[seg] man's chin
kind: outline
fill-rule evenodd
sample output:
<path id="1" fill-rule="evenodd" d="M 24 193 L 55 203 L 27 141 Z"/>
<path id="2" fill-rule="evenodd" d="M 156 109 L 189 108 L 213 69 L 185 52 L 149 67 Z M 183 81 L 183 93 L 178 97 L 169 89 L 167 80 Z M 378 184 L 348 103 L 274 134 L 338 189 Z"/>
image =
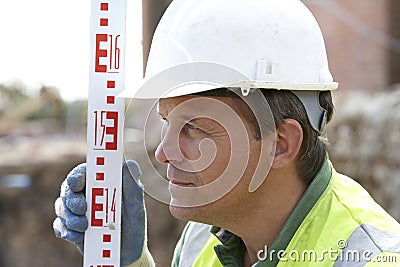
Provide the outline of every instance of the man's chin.
<path id="1" fill-rule="evenodd" d="M 193 207 L 183 207 L 177 206 L 170 204 L 169 208 L 170 210 L 171 215 L 178 219 L 186 221 L 193 221 L 194 219 L 194 217 L 193 213 L 195 212 Z"/>
<path id="2" fill-rule="evenodd" d="M 180 220 L 187 221 L 193 221 L 203 223 L 207 223 L 206 209 L 204 206 L 194 207 L 186 207 L 178 206 L 170 204 L 169 208 L 170 210 L 171 215 Z"/>

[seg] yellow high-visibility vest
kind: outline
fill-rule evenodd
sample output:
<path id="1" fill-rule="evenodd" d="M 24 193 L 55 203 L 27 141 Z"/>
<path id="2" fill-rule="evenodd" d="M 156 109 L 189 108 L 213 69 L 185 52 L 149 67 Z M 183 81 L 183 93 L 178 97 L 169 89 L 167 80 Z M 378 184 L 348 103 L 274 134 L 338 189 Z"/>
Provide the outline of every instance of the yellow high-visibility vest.
<path id="1" fill-rule="evenodd" d="M 252 266 L 276 266 L 280 267 L 293 266 L 332 266 L 336 267 L 349 266 L 400 266 L 400 224 L 395 220 L 375 202 L 365 189 L 353 180 L 336 172 L 327 160 L 330 171 L 330 178 L 322 193 L 289 239 L 284 248 L 276 251 L 272 251 L 274 245 L 262 255 L 261 260 Z M 235 261 L 241 255 L 229 255 L 228 250 L 227 243 L 242 242 L 239 237 L 231 234 L 224 245 L 215 235 L 210 235 L 194 261 L 193 266 L 198 267 L 242 266 L 243 262 Z M 300 209 L 299 205 L 307 203 L 307 197 L 313 198 L 308 189 L 293 212 L 291 216 Z M 285 225 L 278 237 L 284 239 L 281 235 L 285 235 Z M 236 254 L 244 253 L 244 246 L 242 251 Z"/>

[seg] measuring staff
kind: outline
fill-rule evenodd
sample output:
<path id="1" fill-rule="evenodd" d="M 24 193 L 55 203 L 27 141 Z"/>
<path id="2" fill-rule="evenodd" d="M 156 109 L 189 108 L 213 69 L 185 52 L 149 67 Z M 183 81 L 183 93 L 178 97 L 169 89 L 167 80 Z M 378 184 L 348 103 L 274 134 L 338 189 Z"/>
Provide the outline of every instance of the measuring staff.
<path id="1" fill-rule="evenodd" d="M 86 188 L 87 206 L 85 200 L 77 199 L 82 206 L 79 210 L 71 209 L 76 214 L 89 220 L 83 224 L 89 227 L 85 232 L 85 249 L 82 242 L 79 247 L 84 254 L 84 267 L 99 266 L 120 266 L 120 258 L 121 207 L 122 181 L 121 172 L 123 156 L 122 138 L 124 114 L 124 100 L 116 97 L 124 88 L 125 54 L 125 26 L 126 0 L 103 1 L 92 0 L 91 10 L 90 53 L 87 137 L 87 156 L 86 179 L 83 183 L 78 185 L 81 189 L 80 196 L 83 197 L 83 188 Z M 62 197 L 58 201 L 56 206 L 65 205 L 72 205 L 73 200 L 68 200 L 71 193 L 70 187 L 64 182 L 61 192 Z M 60 226 L 60 235 L 67 234 L 61 224 L 65 223 L 68 228 L 75 229 L 75 221 L 63 220 L 54 223 Z M 83 232 L 78 237 L 83 240 Z"/>
<path id="2" fill-rule="evenodd" d="M 400 225 L 379 206 L 360 185 L 351 179 L 336 172 L 328 158 L 320 133 L 333 114 L 333 106 L 330 91 L 337 88 L 329 71 L 324 42 L 319 26 L 310 12 L 299 0 L 174 0 L 164 15 L 154 36 L 146 74 L 148 84 L 164 81 L 169 91 L 159 99 L 158 110 L 166 125 L 163 139 L 156 152 L 157 161 L 168 165 L 167 177 L 170 181 L 171 213 L 177 218 L 189 221 L 175 249 L 172 266 L 308 266 L 314 264 L 320 266 L 371 266 L 391 254 L 391 260 L 378 266 L 392 266 L 395 260 L 399 260 L 400 246 Z M 129 178 L 128 168 L 123 168 L 125 196 L 136 208 L 126 208 L 122 229 L 122 241 L 129 240 L 130 247 L 122 248 L 121 262 L 128 266 L 152 266 L 153 262 L 145 241 L 145 216 L 140 187 Z M 193 79 L 182 86 L 170 86 L 168 78 L 175 79 L 180 66 L 188 66 L 187 74 L 196 76 L 197 68 L 202 69 L 201 64 L 223 66 L 248 78 L 241 82 L 235 77 L 225 85 L 215 88 L 219 80 L 205 70 L 211 81 Z M 315 258 L 298 259 L 286 256 L 311 251 L 316 254 Z M 268 107 L 261 105 L 265 115 L 259 118 L 257 104 L 267 102 L 273 117 L 273 126 L 269 118 Z M 150 89 L 131 94 L 136 97 L 155 97 Z M 67 177 L 67 181 L 81 181 L 78 169 Z M 264 177 L 256 176 L 263 165 L 271 165 Z M 139 174 L 137 164 L 129 162 L 134 177 Z M 69 237 L 74 235 L 73 229 L 67 229 L 63 238 L 72 241 Z M 65 220 L 73 220 L 77 217 L 69 213 Z M 344 257 L 357 252 L 358 258 Z M 77 205 L 64 206 L 59 209 L 71 209 Z M 323 252 L 335 250 L 334 257 Z M 225 73 L 223 67 L 215 76 Z M 86 231 L 84 226 L 76 231 Z M 242 162 L 247 163 L 242 171 Z M 230 175 L 225 175 L 225 170 L 230 171 Z M 268 152 L 263 154 L 262 146 Z"/>

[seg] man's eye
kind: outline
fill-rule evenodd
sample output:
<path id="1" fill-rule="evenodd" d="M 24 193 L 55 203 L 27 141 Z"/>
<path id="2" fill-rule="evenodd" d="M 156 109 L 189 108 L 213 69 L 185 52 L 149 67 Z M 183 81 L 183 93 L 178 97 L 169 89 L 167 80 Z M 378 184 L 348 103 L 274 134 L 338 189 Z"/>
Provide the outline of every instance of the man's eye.
<path id="1" fill-rule="evenodd" d="M 192 130 L 198 129 L 195 125 L 188 123 L 186 123 L 187 127 Z"/>

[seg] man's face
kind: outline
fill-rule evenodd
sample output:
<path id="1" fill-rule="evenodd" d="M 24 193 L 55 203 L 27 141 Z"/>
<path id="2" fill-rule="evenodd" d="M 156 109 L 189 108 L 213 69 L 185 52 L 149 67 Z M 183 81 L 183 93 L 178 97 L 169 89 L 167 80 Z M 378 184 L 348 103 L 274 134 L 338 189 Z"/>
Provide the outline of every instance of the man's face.
<path id="1" fill-rule="evenodd" d="M 173 215 L 181 219 L 201 221 L 207 223 L 214 223 L 212 218 L 224 209 L 243 203 L 249 194 L 248 187 L 257 165 L 260 152 L 261 141 L 254 138 L 254 130 L 247 119 L 243 116 L 244 112 L 251 112 L 239 98 L 218 97 L 182 96 L 173 98 L 161 99 L 158 107 L 159 113 L 165 123 L 163 139 L 156 151 L 157 160 L 168 165 L 167 176 L 170 182 L 169 187 L 171 198 L 170 208 Z"/>

